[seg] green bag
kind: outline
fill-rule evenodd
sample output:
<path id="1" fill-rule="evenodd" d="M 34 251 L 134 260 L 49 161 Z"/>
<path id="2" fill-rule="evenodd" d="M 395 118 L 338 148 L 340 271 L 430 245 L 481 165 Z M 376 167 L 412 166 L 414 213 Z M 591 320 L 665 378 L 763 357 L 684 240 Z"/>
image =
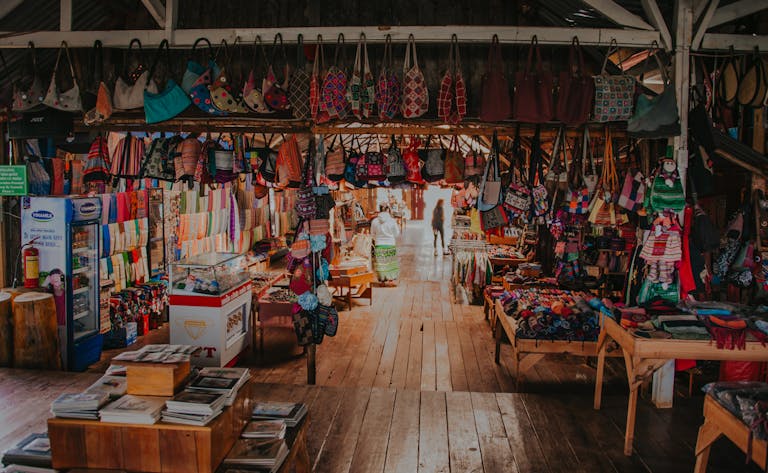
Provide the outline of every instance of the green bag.
<path id="1" fill-rule="evenodd" d="M 642 304 L 659 298 L 675 304 L 679 302 L 679 288 L 677 282 L 667 285 L 669 286 L 665 289 L 662 284 L 663 283 L 651 282 L 647 278 L 642 284 L 637 299 L 637 304 Z"/>

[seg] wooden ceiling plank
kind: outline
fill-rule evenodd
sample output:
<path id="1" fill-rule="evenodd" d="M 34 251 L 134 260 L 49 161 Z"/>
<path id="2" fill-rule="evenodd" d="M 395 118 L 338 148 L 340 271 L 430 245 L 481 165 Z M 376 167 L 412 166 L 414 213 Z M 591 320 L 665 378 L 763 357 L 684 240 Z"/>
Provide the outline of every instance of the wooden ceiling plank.
<path id="1" fill-rule="evenodd" d="M 581 0 L 586 4 L 590 6 L 609 19 L 621 26 L 630 27 L 645 30 L 653 30 L 654 28 L 638 16 L 630 12 L 612 0 Z"/>
<path id="2" fill-rule="evenodd" d="M 661 38 L 661 46 L 668 51 L 673 50 L 673 45 L 670 32 L 665 20 L 657 4 L 656 0 L 641 0 L 644 11 L 657 31 L 659 31 Z"/>
<path id="3" fill-rule="evenodd" d="M 740 0 L 721 7 L 716 10 L 709 23 L 709 27 L 717 26 L 755 13 L 768 8 L 768 0 Z"/>
<path id="4" fill-rule="evenodd" d="M 166 6 L 159 0 L 141 0 L 143 4 L 155 21 L 157 22 L 158 26 L 165 28 L 166 26 L 165 13 L 166 15 Z"/>
<path id="5" fill-rule="evenodd" d="M 3 0 L 0 4 L 0 19 L 4 18 L 25 1 L 23 0 Z"/>
<path id="6" fill-rule="evenodd" d="M 712 18 L 719 4 L 719 0 L 712 0 L 707 9 L 697 29 L 692 41 L 691 46 L 692 50 L 698 50 L 701 46 L 702 41 L 707 30 L 710 27 Z"/>
<path id="7" fill-rule="evenodd" d="M 703 37 L 700 48 L 702 50 L 712 50 L 727 51 L 731 47 L 737 52 L 752 52 L 756 46 L 762 51 L 768 50 L 768 36 L 764 35 L 747 35 L 725 34 L 706 33 Z"/>

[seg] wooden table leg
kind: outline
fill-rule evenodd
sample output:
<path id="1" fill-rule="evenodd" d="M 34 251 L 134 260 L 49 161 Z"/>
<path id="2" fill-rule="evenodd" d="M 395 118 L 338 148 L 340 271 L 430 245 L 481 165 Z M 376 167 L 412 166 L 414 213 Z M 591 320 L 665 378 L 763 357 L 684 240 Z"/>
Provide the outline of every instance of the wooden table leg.
<path id="1" fill-rule="evenodd" d="M 711 448 L 711 445 L 723 434 L 717 426 L 710 422 L 705 420 L 704 424 L 700 428 L 698 434 L 697 442 L 695 450 L 696 458 L 694 473 L 705 473 L 706 471 Z"/>
<path id="2" fill-rule="evenodd" d="M 598 356 L 596 379 L 594 398 L 594 403 L 593 408 L 598 411 L 601 407 L 601 402 L 606 353 L 608 335 L 606 331 L 601 331 L 597 342 Z"/>
<path id="3" fill-rule="evenodd" d="M 639 386 L 631 387 L 630 388 L 625 435 L 624 453 L 627 457 L 632 455 L 634 430 L 636 418 L 636 414 Z"/>
<path id="4" fill-rule="evenodd" d="M 495 338 L 495 363 L 498 364 L 500 363 L 501 337 L 501 333 L 502 335 L 503 330 L 500 330 L 501 327 L 497 327 L 494 334 Z"/>
<path id="5" fill-rule="evenodd" d="M 351 312 L 352 306 L 352 288 L 350 284 L 348 287 L 347 285 L 347 298 L 348 310 L 350 310 Z"/>

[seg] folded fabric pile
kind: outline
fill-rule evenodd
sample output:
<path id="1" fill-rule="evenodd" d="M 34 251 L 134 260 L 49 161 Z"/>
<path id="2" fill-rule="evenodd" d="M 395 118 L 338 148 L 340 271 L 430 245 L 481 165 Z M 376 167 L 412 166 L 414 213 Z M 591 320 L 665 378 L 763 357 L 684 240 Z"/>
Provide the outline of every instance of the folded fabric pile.
<path id="1" fill-rule="evenodd" d="M 617 309 L 620 320 L 620 324 L 623 328 L 630 329 L 636 328 L 647 329 L 652 329 L 654 328 L 650 317 L 644 308 L 640 307 L 625 307 Z"/>
<path id="2" fill-rule="evenodd" d="M 486 295 L 492 299 L 496 299 L 500 297 L 504 293 L 504 289 L 503 286 L 495 285 L 488 285 L 484 290 Z"/>
<path id="3" fill-rule="evenodd" d="M 655 320 L 656 327 L 671 334 L 673 338 L 679 339 L 696 340 L 708 340 L 711 338 L 706 326 L 696 315 L 664 315 L 658 316 Z"/>
<path id="4" fill-rule="evenodd" d="M 515 247 L 507 245 L 491 245 L 488 250 L 488 256 L 492 258 L 519 259 L 526 259 L 525 255 L 521 252 Z"/>
<path id="5" fill-rule="evenodd" d="M 768 383 L 744 381 L 720 382 L 710 383 L 703 387 L 703 391 L 711 396 L 730 412 L 750 428 L 753 435 L 762 440 L 768 439 Z"/>

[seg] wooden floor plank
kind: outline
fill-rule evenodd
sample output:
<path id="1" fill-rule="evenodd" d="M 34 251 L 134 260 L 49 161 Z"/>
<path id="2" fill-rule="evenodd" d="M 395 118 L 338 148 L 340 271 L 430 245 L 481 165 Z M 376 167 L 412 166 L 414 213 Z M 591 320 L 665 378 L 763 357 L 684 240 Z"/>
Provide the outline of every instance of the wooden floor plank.
<path id="1" fill-rule="evenodd" d="M 423 320 L 422 346 L 421 377 L 421 391 L 432 391 L 436 390 L 436 375 L 437 371 L 436 362 L 436 353 L 435 320 Z"/>
<path id="2" fill-rule="evenodd" d="M 476 426 L 474 418 L 470 393 L 462 392 L 447 392 L 446 397 L 446 403 L 448 427 L 450 465 L 451 471 L 462 472 L 482 471 L 482 460 Z"/>
<path id="3" fill-rule="evenodd" d="M 374 387 L 390 387 L 394 370 L 398 345 L 400 341 L 400 332 L 402 328 L 402 323 L 399 314 L 393 316 L 393 319 L 389 326 L 379 365 L 377 369 L 373 384 Z"/>
<path id="4" fill-rule="evenodd" d="M 545 473 L 551 471 L 545 459 L 545 454 L 541 445 L 541 441 L 528 415 L 521 397 L 517 394 L 500 393 L 495 395 L 506 433 L 516 464 L 521 472 L 540 472 Z"/>
<path id="5" fill-rule="evenodd" d="M 331 427 L 339 409 L 343 396 L 343 388 L 331 387 L 322 387 L 313 401 L 307 406 L 310 416 L 310 422 L 308 432 L 308 450 L 312 464 L 316 465 L 321 453 L 325 447 L 327 438 Z M 331 444 L 328 448 L 334 448 Z"/>
<path id="6" fill-rule="evenodd" d="M 439 391 L 450 391 L 454 390 L 451 381 L 451 373 L 452 369 L 448 345 L 446 329 L 446 323 L 443 319 L 435 322 L 435 348 L 436 370 L 436 389 Z"/>
<path id="7" fill-rule="evenodd" d="M 413 319 L 413 323 L 411 328 L 410 349 L 405 387 L 407 389 L 419 390 L 421 386 L 422 358 L 423 328 L 423 321 L 420 319 Z"/>
<path id="8" fill-rule="evenodd" d="M 480 373 L 484 381 L 489 388 L 488 392 L 513 392 L 515 387 L 512 379 L 510 375 L 503 366 L 495 363 L 495 344 L 491 335 L 491 331 L 488 327 L 481 323 L 474 323 L 470 325 L 470 333 L 473 344 L 474 351 L 477 358 L 480 369 Z"/>
<path id="9" fill-rule="evenodd" d="M 400 327 L 396 352 L 390 386 L 397 389 L 404 389 L 406 385 L 408 365 L 408 361 L 410 354 L 411 339 L 413 322 L 410 318 L 400 319 Z"/>
<path id="10" fill-rule="evenodd" d="M 457 323 L 452 320 L 445 323 L 446 335 L 450 368 L 451 385 L 453 391 L 468 391 L 469 387 L 458 333 Z"/>
<path id="11" fill-rule="evenodd" d="M 376 377 L 378 368 L 381 362 L 382 354 L 389 330 L 390 325 L 398 324 L 388 316 L 380 317 L 377 322 L 377 326 L 370 342 L 369 348 L 362 367 L 358 381 L 353 385 L 364 387 L 372 387 Z"/>
<path id="12" fill-rule="evenodd" d="M 470 328 L 471 324 L 463 320 L 456 324 L 457 331 L 460 343 L 461 351 L 465 369 L 469 391 L 484 392 L 489 392 L 493 391 L 493 385 L 486 384 L 481 375 L 477 357 L 474 350 L 473 343 L 471 339 Z"/>
<path id="13" fill-rule="evenodd" d="M 374 388 L 371 393 L 355 451 L 349 473 L 376 473 L 384 471 L 390 427 L 392 420 L 396 394 L 396 390 L 388 389 Z"/>
<path id="14" fill-rule="evenodd" d="M 411 473 L 418 471 L 419 457 L 419 429 L 420 407 L 420 392 L 411 390 L 397 390 L 391 426 L 389 432 L 388 445 L 384 473 Z"/>
<path id="15" fill-rule="evenodd" d="M 568 439 L 563 435 L 560 424 L 566 420 L 557 417 L 557 413 L 562 414 L 561 410 L 555 408 L 557 401 L 553 395 L 545 396 L 525 393 L 520 396 L 534 427 L 545 457 L 548 461 L 550 470 L 554 472 L 571 473 L 575 471 L 583 471 Z"/>
<path id="16" fill-rule="evenodd" d="M 371 388 L 346 388 L 338 412 L 334 418 L 325 443 L 325 447 L 321 451 L 315 466 L 315 472 L 320 473 L 348 473 L 357 445 L 361 427 L 371 393 Z"/>
<path id="17" fill-rule="evenodd" d="M 419 473 L 449 473 L 450 469 L 448 432 L 446 405 L 446 393 L 438 392 L 421 392 L 421 399 L 419 433 Z"/>
<path id="18" fill-rule="evenodd" d="M 370 348 L 373 335 L 381 324 L 386 323 L 383 320 L 370 317 L 363 317 L 363 328 L 359 329 L 359 338 L 355 338 L 355 344 L 353 347 L 353 355 L 341 383 L 342 386 L 358 386 L 358 381 L 360 377 L 367 353 Z"/>

